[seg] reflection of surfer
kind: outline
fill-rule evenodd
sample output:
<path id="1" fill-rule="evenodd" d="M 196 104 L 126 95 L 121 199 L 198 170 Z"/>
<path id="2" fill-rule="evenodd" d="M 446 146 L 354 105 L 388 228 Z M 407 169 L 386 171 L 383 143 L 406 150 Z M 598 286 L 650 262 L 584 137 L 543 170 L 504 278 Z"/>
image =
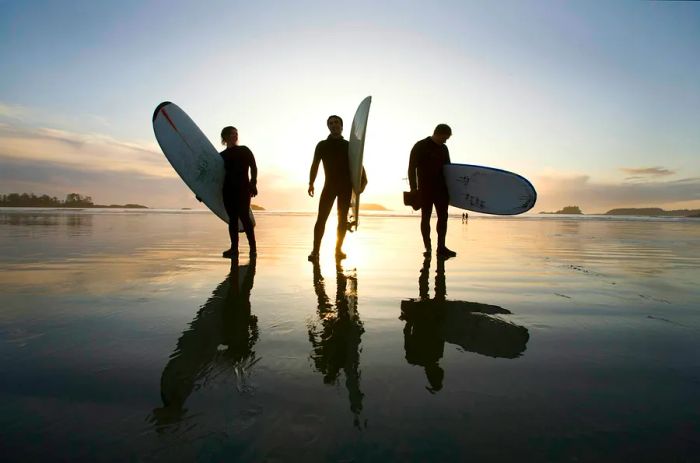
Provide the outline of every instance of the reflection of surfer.
<path id="1" fill-rule="evenodd" d="M 256 242 L 253 225 L 249 213 L 251 198 L 257 195 L 257 168 L 254 156 L 248 147 L 238 145 L 238 133 L 236 127 L 228 126 L 221 130 L 222 144 L 226 145 L 226 149 L 220 153 L 226 170 L 223 191 L 224 206 L 229 217 L 228 230 L 232 247 L 223 253 L 223 257 L 238 258 L 238 219 L 242 223 L 249 245 L 251 254 L 256 254 Z"/>
<path id="2" fill-rule="evenodd" d="M 404 337 L 405 358 L 409 364 L 423 366 L 430 386 L 426 388 L 432 393 L 442 389 L 444 373 L 438 362 L 442 358 L 444 350 L 444 341 L 441 336 L 440 329 L 444 315 L 444 310 L 425 310 L 405 312 L 402 302 L 402 313 L 400 319 L 405 320 L 406 324 L 403 331 Z M 424 259 L 419 278 L 419 294 L 421 303 L 430 302 L 429 293 L 429 273 L 431 257 L 427 255 Z M 442 261 L 442 277 L 439 271 L 436 276 L 435 293 L 435 300 L 444 300 L 445 295 L 444 272 L 444 261 Z M 437 281 L 441 278 L 442 282 Z"/>
<path id="3" fill-rule="evenodd" d="M 251 314 L 250 296 L 254 280 L 256 260 L 253 256 L 248 266 L 241 266 L 233 259 L 229 275 L 216 289 L 199 311 L 189 327 L 178 340 L 177 346 L 163 372 L 161 379 L 161 396 L 164 406 L 153 411 L 156 421 L 161 424 L 178 420 L 184 411 L 183 405 L 192 391 L 226 370 L 232 370 L 238 379 L 238 388 L 245 388 L 245 382 L 251 368 L 258 360 L 253 349 L 258 337 L 257 317 Z"/>
<path id="4" fill-rule="evenodd" d="M 430 219 L 434 204 L 437 216 L 437 223 L 436 228 L 438 239 L 437 255 L 441 257 L 453 257 L 457 254 L 446 247 L 445 242 L 447 227 L 449 196 L 443 170 L 443 166 L 450 163 L 449 150 L 445 144 L 452 134 L 451 128 L 445 124 L 439 124 L 435 129 L 433 135 L 417 142 L 411 151 L 408 170 L 408 176 L 411 192 L 419 191 L 421 201 L 421 231 L 426 255 L 430 255 L 432 250 L 430 235 Z"/>
<path id="5" fill-rule="evenodd" d="M 309 196 L 314 197 L 314 182 L 317 175 L 319 164 L 323 162 L 325 180 L 319 201 L 317 220 L 314 227 L 314 238 L 312 251 L 308 258 L 312 261 L 318 258 L 321 241 L 325 230 L 325 225 L 334 202 L 337 197 L 337 211 L 338 215 L 337 236 L 335 252 L 337 258 L 345 258 L 342 247 L 348 226 L 347 218 L 351 197 L 352 189 L 348 155 L 349 142 L 342 137 L 343 123 L 342 119 L 336 115 L 331 115 L 327 120 L 327 124 L 330 134 L 327 139 L 319 142 L 316 147 L 310 173 L 308 192 Z M 367 183 L 365 172 L 363 168 L 362 177 L 362 191 Z"/>
<path id="6" fill-rule="evenodd" d="M 325 384 L 336 384 L 341 369 L 344 373 L 351 411 L 355 416 L 355 424 L 359 427 L 359 415 L 362 409 L 363 394 L 360 389 L 360 372 L 359 368 L 361 335 L 365 332 L 357 310 L 357 279 L 355 275 L 346 275 L 338 262 L 336 269 L 337 287 L 334 309 L 325 291 L 324 279 L 318 261 L 314 261 L 313 270 L 314 287 L 318 300 L 318 315 L 319 321 L 309 325 L 309 338 L 312 345 L 311 358 L 317 371 L 322 372 Z"/>
<path id="7" fill-rule="evenodd" d="M 438 258 L 435 280 L 434 298 L 429 298 L 429 288 L 430 256 L 425 256 L 419 279 L 419 299 L 410 299 L 401 301 L 401 314 L 400 319 L 406 322 L 404 329 L 404 344 L 406 360 L 409 364 L 423 366 L 430 386 L 426 388 L 431 392 L 439 391 L 443 386 L 444 373 L 438 362 L 443 356 L 445 342 L 457 345 L 466 351 L 497 358 L 518 358 L 525 350 L 529 335 L 527 329 L 493 316 L 500 314 L 511 314 L 509 310 L 493 305 L 464 301 L 446 300 L 446 289 L 444 259 Z"/>

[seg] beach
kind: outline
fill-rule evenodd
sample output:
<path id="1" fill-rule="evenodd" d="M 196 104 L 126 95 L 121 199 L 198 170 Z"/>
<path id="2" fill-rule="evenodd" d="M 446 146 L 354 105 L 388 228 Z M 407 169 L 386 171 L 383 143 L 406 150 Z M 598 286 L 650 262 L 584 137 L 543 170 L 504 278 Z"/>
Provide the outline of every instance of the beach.
<path id="1" fill-rule="evenodd" d="M 458 253 L 451 259 L 423 258 L 418 215 L 379 213 L 363 215 L 358 230 L 346 237 L 347 258 L 338 263 L 333 256 L 335 222 L 329 219 L 318 265 L 308 262 L 315 214 L 256 212 L 257 258 L 249 258 L 243 234 L 238 266 L 220 255 L 229 246 L 225 224 L 210 213 L 194 211 L 1 209 L 0 220 L 0 369 L 3 373 L 0 408 L 0 447 L 5 461 L 63 460 L 282 461 L 399 461 L 692 461 L 700 450 L 700 227 L 699 219 L 548 216 L 450 218 L 446 244 Z"/>

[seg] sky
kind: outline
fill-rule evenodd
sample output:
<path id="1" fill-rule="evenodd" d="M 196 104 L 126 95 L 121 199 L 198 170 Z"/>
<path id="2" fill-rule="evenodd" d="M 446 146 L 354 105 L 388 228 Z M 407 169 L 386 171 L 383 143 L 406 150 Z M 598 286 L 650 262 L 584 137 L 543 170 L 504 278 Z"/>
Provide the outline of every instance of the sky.
<path id="1" fill-rule="evenodd" d="M 153 135 L 151 116 L 158 103 L 171 100 L 187 112 L 218 149 L 221 127 L 236 125 L 242 144 L 251 148 L 258 162 L 260 195 L 253 201 L 270 210 L 315 210 L 318 198 L 307 197 L 308 175 L 315 145 L 327 136 L 326 119 L 331 113 L 344 117 L 346 138 L 356 107 L 365 96 L 372 95 L 364 158 L 369 181 L 363 201 L 401 210 L 409 152 L 415 142 L 431 134 L 437 123 L 449 123 L 454 134 L 447 144 L 453 162 L 484 165 L 514 171 L 530 179 L 539 193 L 533 213 L 577 205 L 588 214 L 620 207 L 700 208 L 700 2 L 574 1 L 386 1 L 382 2 L 248 1 L 14 1 L 0 0 L 0 193 L 24 192 L 62 197 L 74 191 L 102 204 L 140 203 L 152 207 L 202 207 L 168 164 Z"/>

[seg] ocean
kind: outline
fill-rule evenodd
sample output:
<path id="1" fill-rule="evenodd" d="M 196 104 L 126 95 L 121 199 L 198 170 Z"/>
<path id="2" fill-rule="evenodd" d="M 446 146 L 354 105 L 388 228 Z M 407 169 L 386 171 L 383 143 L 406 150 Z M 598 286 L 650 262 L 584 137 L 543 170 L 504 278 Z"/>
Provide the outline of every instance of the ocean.
<path id="1" fill-rule="evenodd" d="M 700 220 L 594 216 L 547 216 L 450 218 L 447 242 L 459 255 L 449 260 L 423 257 L 418 214 L 373 213 L 362 217 L 358 231 L 347 235 L 344 261 L 334 259 L 335 222 L 329 219 L 318 265 L 308 262 L 315 214 L 257 212 L 258 257 L 250 259 L 243 234 L 238 265 L 220 256 L 228 246 L 226 226 L 212 214 L 198 211 L 1 209 L 0 216 L 0 448 L 3 460 L 170 461 L 382 461 L 695 461 L 700 444 Z"/>

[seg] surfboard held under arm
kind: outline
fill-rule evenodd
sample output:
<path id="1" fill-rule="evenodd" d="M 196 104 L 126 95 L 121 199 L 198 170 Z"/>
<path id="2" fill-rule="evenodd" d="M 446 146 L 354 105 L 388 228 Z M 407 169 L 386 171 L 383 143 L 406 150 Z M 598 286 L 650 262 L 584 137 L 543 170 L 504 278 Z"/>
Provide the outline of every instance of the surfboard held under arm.
<path id="1" fill-rule="evenodd" d="M 500 215 L 515 215 L 523 213 L 529 210 L 535 205 L 537 194 L 532 184 L 525 178 L 515 173 L 495 168 L 464 164 L 448 164 L 443 167 L 443 171 L 449 194 L 449 204 L 455 207 L 481 213 Z"/>
<path id="2" fill-rule="evenodd" d="M 211 211 L 228 224 L 229 218 L 224 206 L 222 193 L 225 173 L 223 160 L 213 145 L 189 116 L 175 104 L 170 102 L 163 102 L 156 107 L 152 120 L 155 136 L 164 154 L 174 169 L 199 200 L 205 204 Z M 238 224 L 239 233 L 243 231 L 243 225 L 239 219 Z M 249 214 L 254 226 L 255 221 L 251 208 Z"/>
<path id="3" fill-rule="evenodd" d="M 359 217 L 360 195 L 363 189 L 362 181 L 363 165 L 363 156 L 368 118 L 371 101 L 371 96 L 367 96 L 359 105 L 354 116 L 349 137 L 348 157 L 352 187 L 351 200 L 348 221 L 348 230 L 352 231 L 356 230 L 359 224 Z"/>

